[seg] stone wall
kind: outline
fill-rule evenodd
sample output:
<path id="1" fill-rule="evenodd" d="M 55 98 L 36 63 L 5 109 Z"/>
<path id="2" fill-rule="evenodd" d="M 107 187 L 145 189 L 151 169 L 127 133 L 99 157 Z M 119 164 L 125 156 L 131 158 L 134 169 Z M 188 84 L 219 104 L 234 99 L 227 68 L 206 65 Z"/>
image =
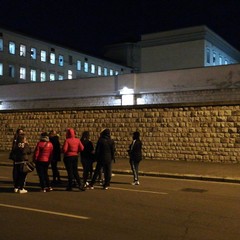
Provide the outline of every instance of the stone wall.
<path id="1" fill-rule="evenodd" d="M 131 132 L 139 130 L 142 136 L 144 159 L 171 160 L 197 161 L 216 162 L 240 162 L 240 105 L 211 106 L 173 107 L 153 106 L 147 106 L 129 108 L 117 107 L 95 108 L 84 108 L 75 110 L 37 111 L 30 111 L 0 112 L 0 151 L 10 150 L 13 136 L 16 129 L 20 127 L 25 130 L 30 145 L 34 147 L 37 142 L 41 132 L 53 129 L 59 133 L 61 144 L 65 140 L 65 128 L 72 127 L 76 130 L 77 136 L 80 136 L 82 132 L 86 130 L 90 131 L 92 140 L 95 144 L 102 129 L 109 128 L 116 143 L 117 153 L 116 158 L 123 158 L 127 157 L 127 150 L 131 140 Z"/>

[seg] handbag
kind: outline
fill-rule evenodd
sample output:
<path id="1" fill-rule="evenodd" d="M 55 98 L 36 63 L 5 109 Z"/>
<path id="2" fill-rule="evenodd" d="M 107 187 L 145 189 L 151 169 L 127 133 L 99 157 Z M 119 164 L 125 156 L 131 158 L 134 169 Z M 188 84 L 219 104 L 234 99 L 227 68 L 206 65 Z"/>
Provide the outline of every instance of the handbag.
<path id="1" fill-rule="evenodd" d="M 29 173 L 34 171 L 35 167 L 35 163 L 33 162 L 24 162 L 22 171 L 25 173 Z"/>

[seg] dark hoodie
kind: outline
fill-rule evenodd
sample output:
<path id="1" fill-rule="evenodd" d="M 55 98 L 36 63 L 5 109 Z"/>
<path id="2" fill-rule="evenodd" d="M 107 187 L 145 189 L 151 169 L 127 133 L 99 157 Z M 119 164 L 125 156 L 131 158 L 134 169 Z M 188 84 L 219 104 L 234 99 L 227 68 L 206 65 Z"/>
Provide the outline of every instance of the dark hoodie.
<path id="1" fill-rule="evenodd" d="M 80 140 L 81 139 L 79 139 L 75 137 L 75 133 L 74 129 L 70 128 L 68 128 L 66 134 L 66 139 L 64 143 L 62 148 L 64 155 L 64 156 L 68 157 L 69 156 L 77 156 L 79 152 L 83 151 L 84 147 Z"/>
<path id="2" fill-rule="evenodd" d="M 96 148 L 96 157 L 97 161 L 99 161 L 103 163 L 110 163 L 110 162 L 115 160 L 115 144 L 113 140 L 111 139 L 110 134 L 110 130 L 108 129 L 104 129 L 106 130 L 103 130 L 98 141 Z"/>

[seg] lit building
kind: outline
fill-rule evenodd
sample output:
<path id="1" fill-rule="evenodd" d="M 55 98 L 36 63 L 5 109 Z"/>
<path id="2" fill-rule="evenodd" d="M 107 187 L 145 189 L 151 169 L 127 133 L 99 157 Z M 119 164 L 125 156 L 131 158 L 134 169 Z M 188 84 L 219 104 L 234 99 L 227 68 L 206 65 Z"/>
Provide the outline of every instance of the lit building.
<path id="1" fill-rule="evenodd" d="M 0 28 L 0 84 L 12 84 L 16 83 L 39 82 L 81 78 L 96 77 L 113 76 L 122 74 L 131 73 L 131 69 L 122 65 L 95 57 L 73 50 L 59 46 L 54 44 L 30 37 L 26 36 L 22 34 L 10 31 Z"/>
<path id="2" fill-rule="evenodd" d="M 240 52 L 238 51 L 215 33 L 205 26 L 194 27 L 162 32 L 142 35 L 141 41 L 134 43 L 123 43 L 111 45 L 105 48 L 105 56 L 125 65 L 133 68 L 135 72 L 151 72 L 192 68 L 212 66 L 232 64 L 240 62 Z"/>

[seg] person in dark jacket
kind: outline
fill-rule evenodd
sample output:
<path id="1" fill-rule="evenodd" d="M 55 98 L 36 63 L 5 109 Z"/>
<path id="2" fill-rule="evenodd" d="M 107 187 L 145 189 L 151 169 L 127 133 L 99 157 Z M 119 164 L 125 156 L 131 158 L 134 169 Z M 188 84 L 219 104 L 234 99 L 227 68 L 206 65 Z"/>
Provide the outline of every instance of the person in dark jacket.
<path id="1" fill-rule="evenodd" d="M 22 194 L 22 193 L 26 193 L 28 192 L 25 188 L 24 190 L 24 185 L 27 174 L 28 173 L 23 172 L 23 168 L 25 160 L 26 161 L 28 161 L 29 156 L 31 153 L 31 149 L 28 144 L 25 136 L 23 135 L 25 134 L 19 134 L 16 138 L 15 145 L 14 143 L 13 151 L 16 157 L 15 156 L 14 165 L 14 171 L 13 171 L 15 175 L 14 178 L 14 192 Z"/>
<path id="2" fill-rule="evenodd" d="M 130 160 L 129 161 L 132 171 L 134 180 L 132 184 L 133 185 L 139 185 L 139 177 L 138 172 L 139 168 L 139 164 L 142 159 L 142 143 L 140 139 L 140 133 L 137 131 L 133 133 L 133 140 L 129 147 L 128 153 L 129 153 Z"/>
<path id="3" fill-rule="evenodd" d="M 72 191 L 73 183 L 73 179 L 75 179 L 78 185 L 80 190 L 83 191 L 85 190 L 84 186 L 78 172 L 78 154 L 85 149 L 79 138 L 76 138 L 74 129 L 70 128 L 68 128 L 66 134 L 66 139 L 63 145 L 62 150 L 64 154 L 64 163 L 67 171 L 68 177 L 68 185 L 66 189 L 68 191 Z"/>
<path id="4" fill-rule="evenodd" d="M 97 144 L 95 152 L 95 157 L 97 161 L 97 164 L 94 173 L 93 177 L 89 186 L 90 190 L 91 189 L 95 188 L 92 186 L 95 184 L 97 176 L 98 176 L 100 171 L 102 167 L 103 168 L 104 176 L 104 180 L 103 189 L 108 189 L 110 185 L 111 178 L 112 172 L 112 162 L 115 161 L 115 143 L 113 139 L 111 139 L 110 133 L 110 129 L 104 129 L 101 133 L 99 138 Z"/>
<path id="5" fill-rule="evenodd" d="M 53 152 L 51 162 L 51 167 L 53 176 L 53 180 L 52 183 L 54 184 L 61 183 L 60 173 L 59 172 L 57 164 L 61 161 L 61 146 L 59 140 L 59 138 L 56 132 L 57 131 L 51 130 L 49 134 L 49 139 L 53 146 Z"/>
<path id="6" fill-rule="evenodd" d="M 40 139 L 36 146 L 33 157 L 34 161 L 36 164 L 36 168 L 39 178 L 41 188 L 41 192 L 48 192 L 53 190 L 50 184 L 48 172 L 49 165 L 51 162 L 53 151 L 53 146 L 51 142 L 49 140 L 48 134 L 45 132 L 41 134 Z"/>
<path id="7" fill-rule="evenodd" d="M 81 161 L 83 168 L 83 178 L 84 186 L 87 186 L 88 184 L 87 182 L 88 178 L 92 178 L 93 167 L 94 157 L 94 148 L 93 143 L 89 140 L 90 136 L 89 131 L 85 131 L 83 133 L 82 132 L 81 141 L 84 147 L 84 150 L 80 152 L 81 157 Z"/>

